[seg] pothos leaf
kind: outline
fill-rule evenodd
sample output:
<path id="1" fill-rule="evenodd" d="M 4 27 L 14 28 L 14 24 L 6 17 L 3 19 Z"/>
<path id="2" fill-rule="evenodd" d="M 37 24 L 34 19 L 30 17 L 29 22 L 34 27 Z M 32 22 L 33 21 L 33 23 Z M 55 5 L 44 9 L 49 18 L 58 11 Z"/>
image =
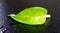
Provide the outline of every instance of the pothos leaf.
<path id="1" fill-rule="evenodd" d="M 46 20 L 46 17 L 45 17 L 47 14 L 47 9 L 42 7 L 30 7 L 32 8 L 27 8 L 23 10 L 14 16 L 11 16 L 13 19 L 21 23 L 32 25 L 44 24 Z"/>

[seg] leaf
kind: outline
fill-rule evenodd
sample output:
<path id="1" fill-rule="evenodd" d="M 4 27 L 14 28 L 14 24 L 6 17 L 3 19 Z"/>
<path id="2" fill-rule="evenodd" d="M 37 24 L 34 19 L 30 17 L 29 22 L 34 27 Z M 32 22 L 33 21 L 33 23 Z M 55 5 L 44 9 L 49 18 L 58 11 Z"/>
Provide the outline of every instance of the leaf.
<path id="1" fill-rule="evenodd" d="M 27 8 L 23 10 L 14 16 L 12 16 L 10 17 L 17 21 L 21 23 L 32 25 L 35 25 L 44 24 L 46 20 L 46 17 L 43 17 L 47 15 L 47 9 L 46 9 L 42 7 L 30 7 L 32 8 Z"/>

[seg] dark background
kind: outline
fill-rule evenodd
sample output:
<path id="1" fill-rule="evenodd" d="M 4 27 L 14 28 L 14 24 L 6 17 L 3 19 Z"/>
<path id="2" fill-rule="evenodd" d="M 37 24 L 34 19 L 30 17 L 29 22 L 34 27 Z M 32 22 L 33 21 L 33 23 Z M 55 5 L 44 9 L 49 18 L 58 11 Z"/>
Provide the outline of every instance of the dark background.
<path id="1" fill-rule="evenodd" d="M 3 5 L 3 8 L 6 13 L 6 15 L 8 15 L 12 13 L 15 13 L 16 14 L 22 10 L 26 8 L 31 7 L 37 6 L 44 7 L 48 9 L 49 14 L 51 14 L 51 18 L 48 28 L 47 33 L 60 33 L 60 0 L 1 0 Z"/>

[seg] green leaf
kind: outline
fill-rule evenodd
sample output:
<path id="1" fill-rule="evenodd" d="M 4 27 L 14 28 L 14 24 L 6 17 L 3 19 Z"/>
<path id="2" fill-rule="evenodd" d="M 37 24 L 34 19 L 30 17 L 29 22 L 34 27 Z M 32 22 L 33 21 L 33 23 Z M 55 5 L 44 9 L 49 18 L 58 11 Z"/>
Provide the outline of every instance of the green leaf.
<path id="1" fill-rule="evenodd" d="M 47 14 L 47 9 L 46 9 L 42 7 L 30 7 L 32 8 L 27 8 L 23 10 L 14 16 L 11 16 L 13 19 L 21 23 L 32 25 L 35 25 L 44 24 L 46 20 L 46 17 L 45 17 Z"/>

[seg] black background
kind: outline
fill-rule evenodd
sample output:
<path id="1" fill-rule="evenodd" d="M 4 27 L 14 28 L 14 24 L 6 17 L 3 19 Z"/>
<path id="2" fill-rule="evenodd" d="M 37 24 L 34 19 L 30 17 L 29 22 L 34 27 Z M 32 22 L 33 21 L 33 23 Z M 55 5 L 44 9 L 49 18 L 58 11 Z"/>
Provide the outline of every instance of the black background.
<path id="1" fill-rule="evenodd" d="M 4 8 L 5 12 L 6 10 L 7 15 L 12 14 L 10 13 L 15 13 L 16 14 L 22 10 L 26 8 L 31 7 L 38 6 L 47 8 L 47 9 L 49 13 L 50 15 L 51 13 L 51 20 L 49 24 L 47 32 L 50 33 L 60 33 L 60 0 L 3 0 L 5 1 L 1 0 L 4 2 L 4 6 L 3 4 Z"/>

